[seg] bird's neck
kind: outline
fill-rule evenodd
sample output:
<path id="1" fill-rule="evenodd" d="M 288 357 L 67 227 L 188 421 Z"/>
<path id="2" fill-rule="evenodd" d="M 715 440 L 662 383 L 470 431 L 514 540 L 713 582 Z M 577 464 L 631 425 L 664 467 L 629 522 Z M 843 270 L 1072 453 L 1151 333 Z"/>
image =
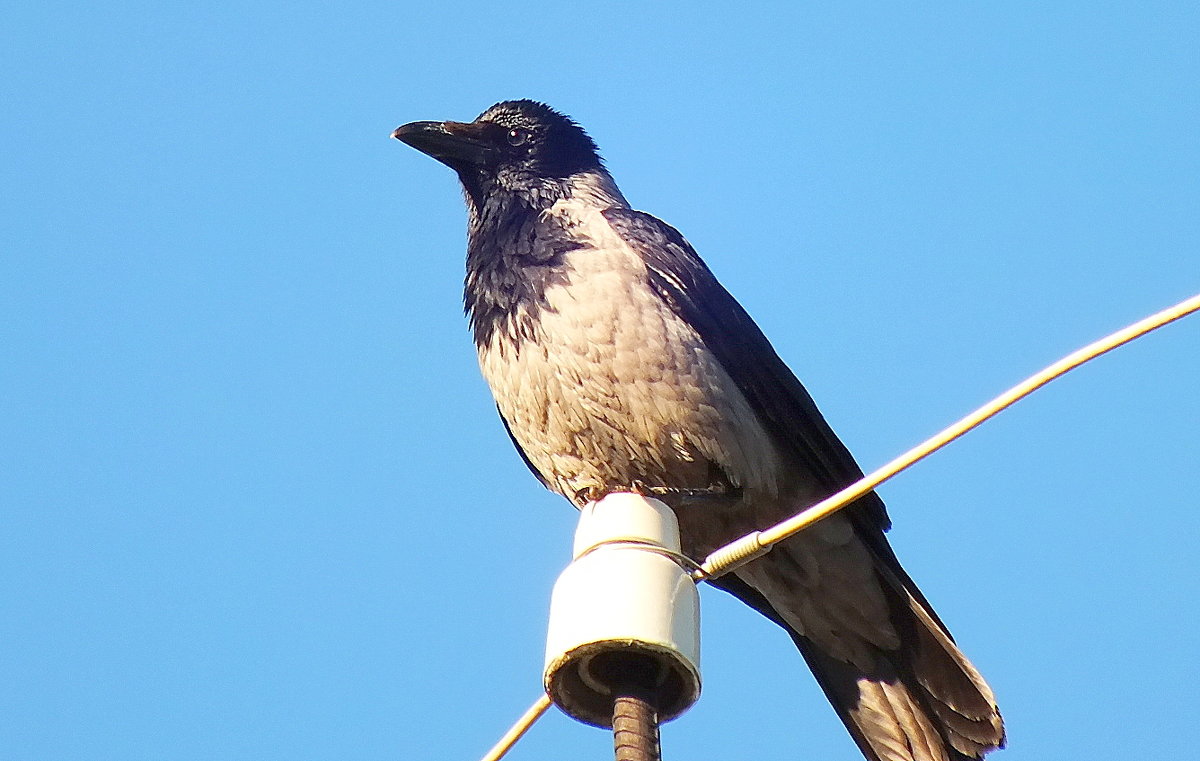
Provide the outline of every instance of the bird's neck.
<path id="1" fill-rule="evenodd" d="M 558 204 L 568 201 L 602 210 L 613 207 L 628 208 L 627 202 L 606 170 L 600 167 L 563 178 L 496 177 L 486 186 L 475 188 L 464 182 L 465 196 L 468 208 L 468 233 L 471 238 L 485 238 L 518 224 L 527 216 L 548 213 Z"/>
<path id="2" fill-rule="evenodd" d="M 556 213 L 559 209 L 589 207 L 598 211 L 614 207 L 627 208 L 628 204 L 606 171 L 598 169 L 559 180 L 547 181 L 518 190 L 496 189 L 483 195 L 478 205 L 469 193 L 468 250 L 464 300 L 477 345 L 486 345 L 498 329 L 517 341 L 533 338 L 546 289 L 569 280 L 571 270 L 565 254 L 583 247 L 570 215 Z"/>

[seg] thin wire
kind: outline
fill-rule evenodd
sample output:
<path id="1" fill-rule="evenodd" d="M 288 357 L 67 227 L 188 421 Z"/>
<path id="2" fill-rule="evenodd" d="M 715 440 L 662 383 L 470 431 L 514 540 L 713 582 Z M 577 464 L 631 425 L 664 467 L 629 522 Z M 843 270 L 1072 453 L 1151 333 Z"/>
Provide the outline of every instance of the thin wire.
<path id="1" fill-rule="evenodd" d="M 548 695 L 542 694 L 538 699 L 513 726 L 480 761 L 499 761 L 514 746 L 536 721 L 542 717 L 551 705 L 551 701 Z"/>
<path id="2" fill-rule="evenodd" d="M 931 438 L 889 462 L 857 482 L 785 521 L 767 529 L 746 535 L 709 555 L 694 576 L 698 580 L 719 575 L 769 551 L 772 546 L 844 507 L 902 471 L 963 435 L 1016 402 L 1071 370 L 1124 344 L 1200 309 L 1200 293 L 1094 342 L 1070 354 L 1010 389 Z"/>
<path id="3" fill-rule="evenodd" d="M 681 553 L 639 538 L 615 538 L 600 542 L 586 549 L 575 557 L 573 561 L 578 561 L 584 557 L 598 550 L 610 548 L 636 548 L 642 551 L 660 555 L 676 563 L 686 572 L 693 575 L 699 570 L 700 566 L 697 562 Z"/>

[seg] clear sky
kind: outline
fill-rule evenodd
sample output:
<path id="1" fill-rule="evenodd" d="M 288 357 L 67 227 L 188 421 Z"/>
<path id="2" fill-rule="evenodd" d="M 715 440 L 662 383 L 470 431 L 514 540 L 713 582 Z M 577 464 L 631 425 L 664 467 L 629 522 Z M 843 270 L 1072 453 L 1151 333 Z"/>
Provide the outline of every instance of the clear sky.
<path id="1" fill-rule="evenodd" d="M 476 759 L 538 694 L 548 591 L 568 557 L 575 511 L 534 482 L 508 443 L 477 369 L 460 306 L 465 214 L 452 172 L 387 137 L 396 125 L 416 119 L 470 119 L 498 99 L 537 97 L 573 115 L 593 133 L 630 202 L 678 226 L 763 327 L 866 469 L 879 465 L 1023 377 L 1093 338 L 1200 291 L 1200 10 L 1195 3 L 732 4 L 350 3 L 24 3 L 4 10 L 0 91 L 0 758 L 24 761 Z M 885 487 L 897 552 L 997 693 L 1011 736 L 998 761 L 1194 756 L 1200 659 L 1197 476 L 1200 472 L 1200 317 L 1192 317 L 1074 373 Z M 783 632 L 714 590 L 704 591 L 704 697 L 663 733 L 670 759 L 857 759 L 856 752 Z M 609 737 L 552 713 L 515 751 L 512 759 L 611 759 Z"/>

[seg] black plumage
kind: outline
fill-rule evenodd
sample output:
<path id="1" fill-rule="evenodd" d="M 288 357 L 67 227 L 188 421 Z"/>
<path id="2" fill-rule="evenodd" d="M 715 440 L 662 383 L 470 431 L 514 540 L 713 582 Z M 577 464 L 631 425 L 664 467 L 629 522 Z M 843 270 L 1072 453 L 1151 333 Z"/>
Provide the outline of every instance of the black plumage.
<path id="1" fill-rule="evenodd" d="M 696 558 L 752 530 L 772 524 L 860 478 L 861 470 L 758 327 L 673 227 L 630 207 L 605 169 L 589 136 L 570 119 L 534 101 L 510 101 L 494 105 L 472 123 L 418 122 L 399 127 L 394 136 L 455 169 L 466 193 L 469 232 L 465 302 L 481 364 L 507 431 L 527 465 L 542 483 L 580 505 L 614 491 L 644 490 L 667 501 L 679 517 L 685 552 Z M 787 630 L 866 758 L 881 761 L 949 761 L 978 758 L 1004 743 L 1003 725 L 990 690 L 900 565 L 884 535 L 890 523 L 881 499 L 873 494 L 778 546 L 775 551 L 713 582 Z"/>

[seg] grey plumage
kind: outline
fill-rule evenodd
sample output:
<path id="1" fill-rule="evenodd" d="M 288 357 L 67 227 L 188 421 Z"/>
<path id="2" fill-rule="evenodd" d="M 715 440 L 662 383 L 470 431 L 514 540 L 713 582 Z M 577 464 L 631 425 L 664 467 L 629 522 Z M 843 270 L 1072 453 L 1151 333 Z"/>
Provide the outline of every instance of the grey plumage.
<path id="1" fill-rule="evenodd" d="M 481 365 L 507 430 L 529 468 L 546 485 L 579 505 L 613 491 L 646 490 L 670 503 L 680 520 L 685 552 L 696 558 L 753 529 L 767 526 L 856 480 L 862 473 L 803 388 L 741 306 L 724 290 L 684 238 L 668 224 L 630 207 L 601 163 L 593 142 L 574 122 L 538 102 L 510 101 L 494 105 L 472 123 L 420 122 L 399 127 L 393 135 L 455 169 L 464 187 L 470 217 L 465 300 Z M 866 758 L 881 761 L 951 761 L 977 758 L 1004 743 L 1004 728 L 989 687 L 954 644 L 947 630 L 898 562 L 883 534 L 890 525 L 882 501 L 873 493 L 715 583 L 787 629 Z"/>

